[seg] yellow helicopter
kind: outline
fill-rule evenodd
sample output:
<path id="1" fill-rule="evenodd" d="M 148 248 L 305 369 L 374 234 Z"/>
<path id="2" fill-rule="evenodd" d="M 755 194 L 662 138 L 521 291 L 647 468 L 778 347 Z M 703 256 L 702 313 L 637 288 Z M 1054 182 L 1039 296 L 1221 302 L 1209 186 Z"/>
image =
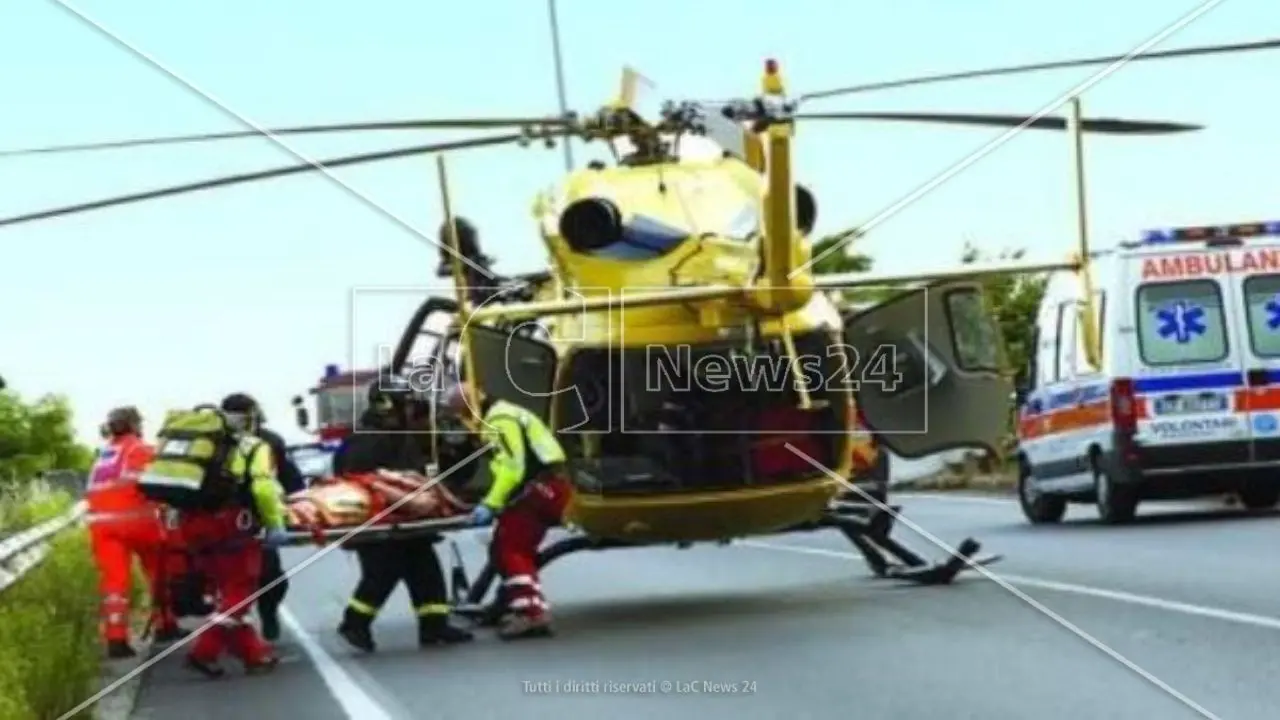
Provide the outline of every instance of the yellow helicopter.
<path id="1" fill-rule="evenodd" d="M 571 459 L 576 492 L 565 520 L 577 533 L 543 550 L 543 563 L 577 550 L 703 542 L 823 528 L 839 529 L 863 553 L 875 574 L 932 584 L 949 582 L 965 567 L 995 560 L 975 557 L 979 543 L 969 538 L 947 561 L 932 565 L 888 537 L 896 508 L 841 501 L 863 424 L 901 457 L 915 458 L 969 445 L 994 450 L 1005 426 L 1012 389 L 1003 366 L 1000 332 L 983 305 L 983 276 L 1068 269 L 1087 272 L 1088 246 L 1082 231 L 1079 255 L 1063 262 L 968 265 L 924 273 L 814 275 L 809 238 L 818 216 L 815 196 L 792 177 L 791 142 L 799 120 L 863 119 L 1065 130 L 1088 132 L 1155 134 L 1199 129 L 1187 124 L 1080 118 L 1078 101 L 1070 118 L 933 113 L 800 113 L 787 97 L 778 65 L 768 60 L 757 97 L 720 103 L 666 103 L 657 119 L 645 120 L 633 109 L 636 75 L 626 72 L 617 100 L 591 116 L 398 121 L 280 128 L 273 135 L 362 130 L 514 127 L 515 133 L 351 156 L 220 178 L 0 219 L 0 227 L 211 188 L 355 164 L 469 148 L 578 139 L 630 142 L 614 167 L 598 164 L 570 173 L 557 193 L 538 196 L 533 214 L 551 261 L 550 272 L 499 279 L 454 215 L 443 156 L 438 158 L 447 249 L 442 266 L 455 281 L 455 298 L 429 298 L 410 321 L 391 365 L 396 373 L 448 364 L 449 337 L 437 337 L 431 353 L 414 354 L 429 315 L 452 314 L 459 376 L 473 380 L 491 397 L 505 398 L 538 412 L 559 431 Z M 1046 69 L 1279 47 L 1280 40 L 954 73 L 810 94 L 799 99 Z M 826 291 L 887 284 L 904 288 L 899 295 L 864 312 L 847 312 Z M 0 152 L 0 156 L 247 137 L 263 131 L 245 131 Z M 679 155 L 682 137 L 708 136 L 724 147 L 721 157 L 694 161 Z M 467 595 L 472 604 L 483 600 L 493 573 L 488 568 Z"/>

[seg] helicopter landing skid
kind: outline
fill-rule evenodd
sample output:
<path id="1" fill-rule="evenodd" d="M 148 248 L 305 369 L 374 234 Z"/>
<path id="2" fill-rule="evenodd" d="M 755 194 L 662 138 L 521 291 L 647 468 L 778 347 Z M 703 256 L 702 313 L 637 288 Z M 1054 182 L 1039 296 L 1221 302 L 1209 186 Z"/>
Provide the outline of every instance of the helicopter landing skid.
<path id="1" fill-rule="evenodd" d="M 931 563 L 890 537 L 895 517 L 900 513 L 900 506 L 879 507 L 871 504 L 835 502 L 819 521 L 781 531 L 785 533 L 833 528 L 838 530 L 858 549 L 876 577 L 913 582 L 922 585 L 948 585 L 962 570 L 990 565 L 1003 558 L 999 555 L 976 556 L 981 544 L 972 538 L 965 539 L 946 561 Z M 451 579 L 454 613 L 486 628 L 499 623 L 505 611 L 501 596 L 491 602 L 484 602 L 497 577 L 493 562 L 487 562 L 474 582 L 469 581 L 455 546 L 453 571 Z M 574 535 L 557 540 L 540 550 L 537 561 L 539 569 L 564 556 L 585 550 L 596 551 L 644 546 L 626 542 L 594 539 L 583 535 Z"/>
<path id="2" fill-rule="evenodd" d="M 894 520 L 900 514 L 900 507 L 844 502 L 837 502 L 829 509 L 820 522 L 805 529 L 835 528 L 840 531 L 859 551 L 876 577 L 909 581 L 924 585 L 949 585 L 961 571 L 991 565 L 1003 558 L 999 555 L 975 556 L 982 546 L 974 538 L 966 538 L 945 561 L 931 563 L 890 537 Z"/>

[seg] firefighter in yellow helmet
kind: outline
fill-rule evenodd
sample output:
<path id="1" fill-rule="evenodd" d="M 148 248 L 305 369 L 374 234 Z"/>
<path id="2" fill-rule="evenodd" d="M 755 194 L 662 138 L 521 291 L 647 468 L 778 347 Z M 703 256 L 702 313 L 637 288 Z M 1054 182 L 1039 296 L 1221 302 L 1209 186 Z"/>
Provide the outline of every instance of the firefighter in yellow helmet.
<path id="1" fill-rule="evenodd" d="M 544 636 L 551 634 L 551 618 L 548 604 L 540 589 L 537 560 L 538 549 L 548 530 L 560 523 L 572 491 L 565 465 L 566 456 L 553 431 L 534 413 L 511 402 L 490 398 L 461 382 L 447 391 L 446 406 L 459 414 L 491 449 L 489 462 L 492 484 L 471 515 L 475 525 L 487 525 L 497 519 L 490 550 L 492 562 L 502 580 L 502 601 L 508 611 L 498 635 L 504 639 Z M 479 407 L 469 407 L 472 397 Z"/>

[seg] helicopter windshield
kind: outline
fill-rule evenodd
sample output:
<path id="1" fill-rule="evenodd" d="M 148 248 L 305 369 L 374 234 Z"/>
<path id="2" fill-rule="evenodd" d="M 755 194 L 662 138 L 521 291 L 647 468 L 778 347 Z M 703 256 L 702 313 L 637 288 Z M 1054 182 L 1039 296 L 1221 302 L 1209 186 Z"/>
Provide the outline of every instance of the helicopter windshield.
<path id="1" fill-rule="evenodd" d="M 759 229 L 759 207 L 757 201 L 751 197 L 729 176 L 713 170 L 704 170 L 700 168 L 689 168 L 670 183 L 672 191 L 678 194 L 684 216 L 698 235 L 710 233 L 734 240 L 747 240 Z"/>
<path id="2" fill-rule="evenodd" d="M 758 198 L 751 192 L 755 188 L 743 186 L 741 176 L 696 158 L 687 158 L 682 154 L 682 162 L 674 168 L 662 173 L 661 181 L 665 189 L 676 202 L 664 203 L 662 210 L 655 212 L 636 211 L 625 220 L 624 241 L 598 253 L 619 259 L 641 259 L 663 254 L 690 236 L 714 235 L 745 242 L 758 232 L 760 217 Z M 652 195 L 654 176 L 648 173 L 611 178 L 611 194 L 625 206 L 629 198 L 644 198 Z"/>

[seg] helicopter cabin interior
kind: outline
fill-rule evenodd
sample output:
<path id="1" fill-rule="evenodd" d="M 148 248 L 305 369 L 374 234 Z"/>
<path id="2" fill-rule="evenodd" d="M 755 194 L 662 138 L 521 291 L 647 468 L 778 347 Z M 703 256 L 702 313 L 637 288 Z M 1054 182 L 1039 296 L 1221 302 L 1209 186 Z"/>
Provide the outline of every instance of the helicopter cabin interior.
<path id="1" fill-rule="evenodd" d="M 748 351 L 740 340 L 689 347 L 577 348 L 564 358 L 569 365 L 562 382 L 568 390 L 550 398 L 565 449 L 574 459 L 573 473 L 580 490 L 606 495 L 641 495 L 691 491 L 713 491 L 805 481 L 823 473 L 786 447 L 787 442 L 824 465 L 838 465 L 839 454 L 846 451 L 850 419 L 847 400 L 850 387 L 821 380 L 839 372 L 844 359 L 825 350 L 833 346 L 830 331 L 816 331 L 795 338 L 799 355 L 818 361 L 821 366 L 802 369 L 810 381 L 811 408 L 803 409 L 786 351 L 780 340 L 765 341 Z M 539 348 L 531 341 L 523 349 L 532 355 Z"/>
<path id="2" fill-rule="evenodd" d="M 1007 428 L 1012 386 L 1003 367 L 1001 332 L 985 308 L 980 284 L 970 281 L 951 281 L 914 288 L 870 307 L 845 307 L 842 343 L 832 343 L 840 335 L 824 328 L 794 337 L 799 357 L 818 364 L 801 365 L 809 391 L 813 407 L 803 410 L 782 343 L 762 338 L 748 353 L 742 339 L 694 348 L 609 348 L 577 346 L 561 356 L 546 338 L 473 325 L 471 343 L 479 382 L 491 396 L 512 400 L 556 423 L 579 491 L 606 496 L 644 496 L 768 486 L 809 481 L 826 473 L 803 456 L 827 468 L 839 467 L 852 433 L 869 428 L 895 455 L 917 458 L 961 447 L 996 449 Z M 456 336 L 443 341 L 420 320 L 410 327 L 439 350 L 441 364 L 458 368 Z M 844 399 L 853 392 L 860 422 Z M 396 364 L 403 367 L 409 353 L 404 347 Z"/>

